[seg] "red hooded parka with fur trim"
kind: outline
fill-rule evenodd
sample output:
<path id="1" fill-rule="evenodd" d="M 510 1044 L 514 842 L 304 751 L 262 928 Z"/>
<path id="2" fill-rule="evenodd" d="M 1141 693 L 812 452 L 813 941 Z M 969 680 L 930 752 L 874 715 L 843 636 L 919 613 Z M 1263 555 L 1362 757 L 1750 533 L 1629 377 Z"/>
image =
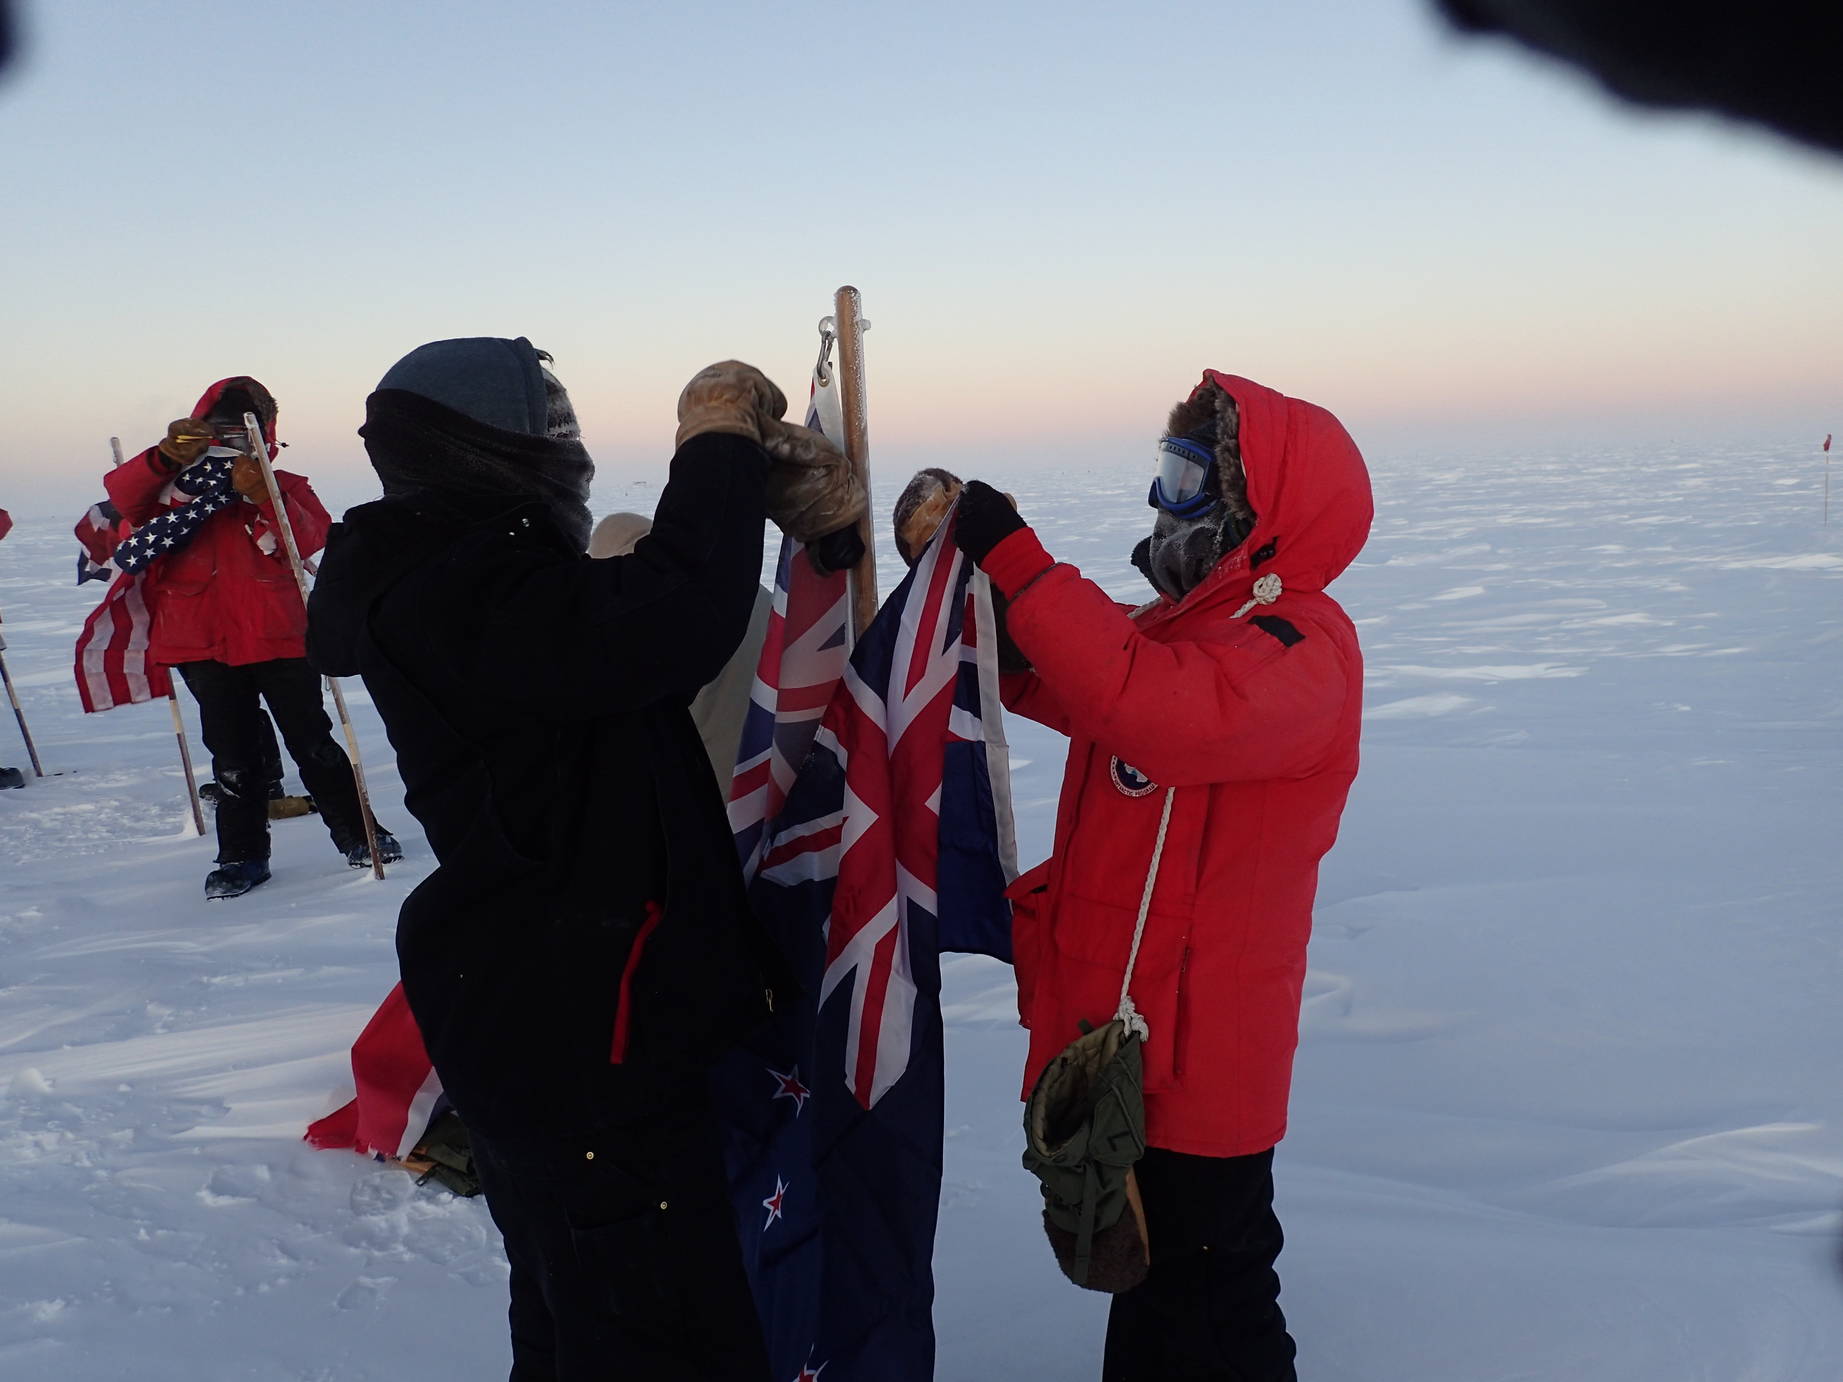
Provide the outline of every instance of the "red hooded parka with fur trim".
<path id="1" fill-rule="evenodd" d="M 152 617 L 150 655 L 162 665 L 208 660 L 234 665 L 305 656 L 306 613 L 270 503 L 237 502 L 210 516 L 187 546 L 150 564 L 144 581 Z M 107 493 L 127 522 L 137 528 L 175 504 L 172 487 L 175 476 L 155 446 L 142 452 L 104 477 Z M 309 558 L 323 547 L 331 521 L 304 476 L 277 469 L 275 473 L 301 557 Z M 241 392 L 254 402 L 271 459 L 277 454 L 273 399 L 261 384 L 245 376 L 220 380 L 205 391 L 190 415 L 203 420 L 226 393 Z"/>
<path id="2" fill-rule="evenodd" d="M 1367 471 L 1355 444 L 1330 412 L 1238 377 L 1209 370 L 1193 395 L 1217 385 L 1235 400 L 1254 530 L 1184 597 L 1129 611 L 1070 566 L 1054 563 L 1028 528 L 1010 534 L 989 553 L 983 566 L 1009 598 L 1008 630 L 1035 670 L 1005 679 L 1006 705 L 1071 737 L 1052 857 L 1014 885 L 1014 937 L 1021 1015 L 1031 1034 L 1024 1092 L 1086 1021 L 1098 1026 L 1114 1017 L 1167 798 L 1171 809 L 1130 994 L 1150 1029 L 1143 1047 L 1148 1141 L 1178 1153 L 1223 1157 L 1263 1152 L 1283 1137 L 1319 861 L 1332 845 L 1358 759 L 1363 664 L 1353 623 L 1324 589 L 1362 549 L 1374 513 Z"/>

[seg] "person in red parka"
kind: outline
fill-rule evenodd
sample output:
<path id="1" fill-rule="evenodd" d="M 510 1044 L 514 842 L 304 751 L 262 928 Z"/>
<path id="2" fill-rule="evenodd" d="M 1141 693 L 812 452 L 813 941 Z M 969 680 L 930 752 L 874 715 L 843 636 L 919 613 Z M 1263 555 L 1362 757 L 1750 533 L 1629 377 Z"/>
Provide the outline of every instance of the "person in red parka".
<path id="1" fill-rule="evenodd" d="M 272 494 L 253 449 L 259 442 L 275 457 L 275 399 L 259 381 L 241 375 L 212 384 L 189 415 L 169 424 L 167 437 L 104 477 L 109 498 L 135 532 L 120 543 L 114 560 L 125 570 L 143 570 L 151 617 L 150 654 L 155 662 L 177 668 L 196 698 L 219 789 L 217 809 L 218 865 L 206 879 L 206 898 L 238 897 L 269 878 L 267 743 L 259 704 L 265 702 L 340 853 L 354 866 L 369 867 L 371 860 L 352 768 L 324 710 L 320 680 L 305 661 L 306 610 L 281 537 Z M 330 525 L 327 514 L 305 477 L 278 469 L 274 474 L 302 558 L 321 549 Z M 402 855 L 395 839 L 379 829 L 379 851 L 386 863 Z M 245 414 L 257 416 L 262 436 L 247 436 Z"/>
<path id="2" fill-rule="evenodd" d="M 1047 552 L 1007 499 L 978 481 L 961 495 L 955 539 L 1008 599 L 1007 631 L 1032 668 L 1004 679 L 1005 704 L 1071 738 L 1051 859 L 1014 884 L 1014 943 L 1022 1020 L 1031 1032 L 1024 1092 L 1086 1022 L 1098 1027 L 1115 1017 L 1149 878 L 1153 880 L 1129 992 L 1147 1028 L 1143 1050 L 1148 1151 L 1136 1169 L 1152 1259 L 1144 1284 L 1113 1298 L 1102 1374 L 1106 1382 L 1194 1379 L 1276 1382 L 1296 1376 L 1273 1267 L 1283 1240 L 1273 1209 L 1272 1150 L 1283 1135 L 1319 860 L 1331 846 L 1357 765 L 1363 666 L 1354 625 L 1325 589 L 1364 545 L 1374 506 L 1359 450 L 1330 412 L 1235 376 L 1213 371 L 1172 412 L 1149 499 L 1158 516 L 1133 558 L 1159 595 L 1131 610 Z"/>

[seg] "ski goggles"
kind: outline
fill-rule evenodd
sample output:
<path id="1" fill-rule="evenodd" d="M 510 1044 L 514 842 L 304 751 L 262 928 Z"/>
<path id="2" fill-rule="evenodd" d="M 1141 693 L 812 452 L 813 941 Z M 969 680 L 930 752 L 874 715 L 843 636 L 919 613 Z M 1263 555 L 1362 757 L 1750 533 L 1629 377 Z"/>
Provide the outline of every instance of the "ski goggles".
<path id="1" fill-rule="evenodd" d="M 1157 467 L 1148 498 L 1149 505 L 1179 517 L 1190 518 L 1204 513 L 1216 505 L 1219 498 L 1205 491 L 1205 483 L 1215 463 L 1212 451 L 1198 443 L 1182 437 L 1167 437 L 1159 442 L 1157 450 Z"/>

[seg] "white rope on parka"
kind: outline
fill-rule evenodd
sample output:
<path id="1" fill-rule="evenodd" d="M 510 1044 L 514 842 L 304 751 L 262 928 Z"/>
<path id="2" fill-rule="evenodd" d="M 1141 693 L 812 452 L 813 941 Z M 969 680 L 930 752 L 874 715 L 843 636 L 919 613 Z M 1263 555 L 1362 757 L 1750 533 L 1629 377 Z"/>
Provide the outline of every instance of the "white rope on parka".
<path id="1" fill-rule="evenodd" d="M 1167 788 L 1156 840 L 1143 893 L 1123 982 L 1116 1019 L 1143 1041 L 1149 1039 L 1149 1028 L 1130 995 L 1130 986 L 1147 921 L 1164 848 L 1175 795 L 1175 788 Z"/>
<path id="2" fill-rule="evenodd" d="M 1149 1028 L 1130 995 L 1131 982 L 1142 941 L 1168 830 L 1175 789 L 1167 788 L 1157 836 L 1143 893 L 1115 1018 L 1143 1041 L 1149 1038 Z M 1249 599 L 1230 618 L 1240 618 L 1257 606 L 1274 604 L 1282 594 L 1283 588 L 1279 575 L 1271 573 L 1255 580 Z"/>
<path id="3" fill-rule="evenodd" d="M 1266 605 L 1274 603 L 1282 593 L 1282 584 L 1279 575 L 1270 573 L 1257 579 L 1253 585 L 1250 599 L 1239 608 L 1231 617 L 1238 619 L 1258 605 Z"/>

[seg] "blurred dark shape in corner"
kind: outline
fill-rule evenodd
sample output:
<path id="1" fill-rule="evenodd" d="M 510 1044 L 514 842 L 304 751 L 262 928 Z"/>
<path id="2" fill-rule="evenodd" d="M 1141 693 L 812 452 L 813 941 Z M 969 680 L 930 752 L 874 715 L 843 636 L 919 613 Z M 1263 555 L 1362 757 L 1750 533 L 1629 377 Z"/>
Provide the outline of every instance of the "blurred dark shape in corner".
<path id="1" fill-rule="evenodd" d="M 11 0 L 0 0 L 0 76 L 4 74 L 16 52 L 16 31 L 13 21 Z"/>
<path id="2" fill-rule="evenodd" d="M 1828 0 L 1434 0 L 1450 21 L 1465 31 L 1507 34 L 1528 46 L 1586 69 L 1620 97 L 1648 106 L 1710 109 L 1765 125 L 1795 139 L 1843 154 L 1843 2 Z"/>

